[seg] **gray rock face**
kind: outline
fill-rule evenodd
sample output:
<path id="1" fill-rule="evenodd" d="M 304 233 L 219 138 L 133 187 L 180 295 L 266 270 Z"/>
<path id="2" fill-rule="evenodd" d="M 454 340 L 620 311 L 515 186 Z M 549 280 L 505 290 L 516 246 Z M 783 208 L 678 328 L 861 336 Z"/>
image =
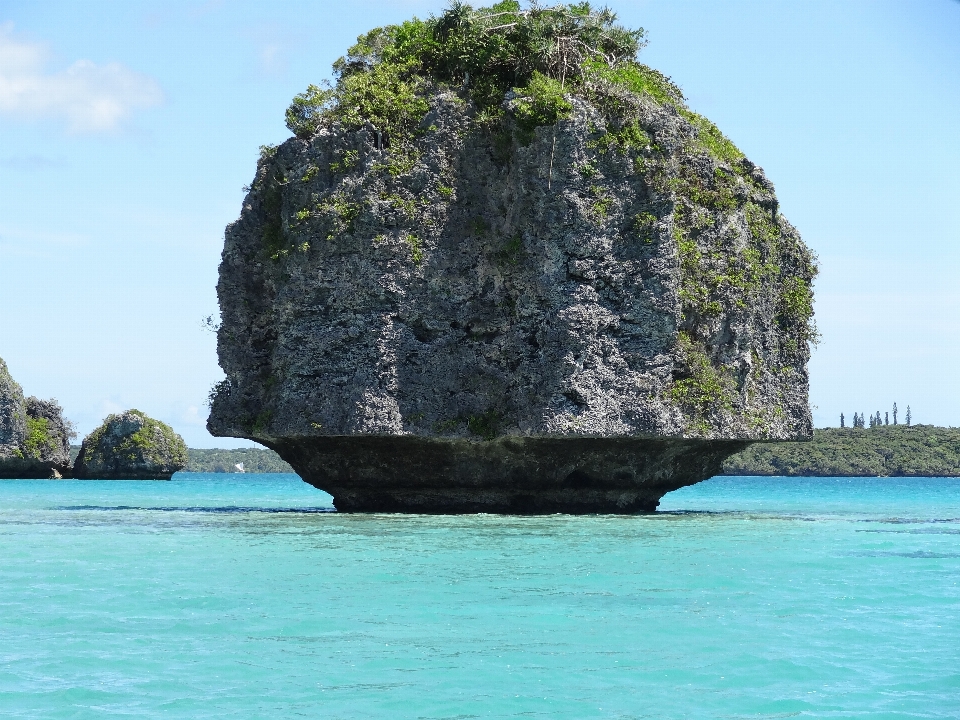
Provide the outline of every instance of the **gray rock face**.
<path id="1" fill-rule="evenodd" d="M 5 362 L 0 357 L 0 463 L 17 456 L 23 443 L 26 430 L 26 409 L 22 389 L 11 376 Z"/>
<path id="2" fill-rule="evenodd" d="M 0 359 L 0 478 L 35 478 L 68 477 L 71 471 L 69 443 L 73 433 L 72 425 L 64 419 L 62 409 L 55 400 L 43 401 L 35 397 L 24 398 L 20 386 L 12 379 L 4 362 Z"/>
<path id="3" fill-rule="evenodd" d="M 718 473 L 722 459 L 752 441 L 806 439 L 812 433 L 807 391 L 809 320 L 809 285 L 816 266 L 795 229 L 780 215 L 772 186 L 759 168 L 735 152 L 713 152 L 719 132 L 703 118 L 617 87 L 597 87 L 595 96 L 614 99 L 625 112 L 613 120 L 600 103 L 573 95 L 570 117 L 524 135 L 510 117 L 519 99 L 508 93 L 504 126 L 491 128 L 457 92 L 433 86 L 414 151 L 399 159 L 371 127 L 351 131 L 333 123 L 308 139 L 292 138 L 262 160 L 239 219 L 227 228 L 218 288 L 222 319 L 217 351 L 227 379 L 215 389 L 208 427 L 214 435 L 250 438 L 274 449 L 308 481 L 332 493 L 339 510 L 652 512 L 663 493 Z M 617 146 L 625 116 L 642 131 L 642 144 Z"/>
<path id="4" fill-rule="evenodd" d="M 167 425 L 150 417 L 138 410 L 129 410 L 123 413 L 109 415 L 102 425 L 85 438 L 74 466 L 74 477 L 86 479 L 118 479 L 169 480 L 173 473 L 185 467 L 187 460 L 187 450 L 183 439 Z"/>

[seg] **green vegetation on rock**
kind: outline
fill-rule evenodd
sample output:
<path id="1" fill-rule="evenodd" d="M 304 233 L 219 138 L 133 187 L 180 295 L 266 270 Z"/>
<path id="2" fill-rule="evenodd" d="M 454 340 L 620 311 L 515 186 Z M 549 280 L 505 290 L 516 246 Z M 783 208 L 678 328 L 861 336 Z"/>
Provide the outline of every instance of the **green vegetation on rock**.
<path id="1" fill-rule="evenodd" d="M 724 475 L 811 476 L 960 476 L 960 428 L 947 428 L 919 425 L 886 425 L 868 429 L 848 429 L 832 428 L 816 430 L 810 442 L 788 442 L 758 443 L 731 457 L 724 463 Z"/>
<path id="2" fill-rule="evenodd" d="M 731 248 L 710 262 L 701 262 L 697 249 L 698 220 L 704 217 L 695 206 L 733 211 L 742 205 L 747 193 L 737 188 L 737 177 L 753 182 L 742 153 L 712 122 L 687 108 L 681 91 L 667 76 L 636 61 L 636 55 L 645 43 L 643 29 L 629 30 L 616 23 L 616 15 L 608 9 L 594 9 L 587 3 L 521 9 L 520 2 L 508 0 L 481 9 L 456 1 L 441 16 L 378 28 L 364 34 L 334 66 L 336 85 L 324 88 L 314 85 L 294 99 L 287 113 L 287 125 L 297 136 L 307 138 L 326 125 L 338 124 L 349 131 L 370 124 L 387 138 L 393 160 L 410 156 L 413 136 L 424 131 L 420 124 L 429 107 L 424 95 L 426 86 L 440 84 L 454 89 L 478 108 L 477 124 L 495 128 L 502 123 L 504 93 L 512 89 L 518 97 L 511 106 L 522 144 L 536 127 L 555 124 L 571 111 L 570 96 L 586 96 L 605 112 L 605 121 L 591 145 L 603 153 L 653 151 L 650 161 L 639 158 L 641 166 L 657 175 L 656 155 L 662 150 L 634 116 L 631 104 L 610 88 L 619 88 L 675 108 L 693 126 L 698 147 L 732 170 L 701 178 L 689 169 L 667 184 L 680 200 L 675 232 L 682 255 L 684 314 L 715 316 L 722 310 L 718 291 L 724 283 L 736 285 L 741 303 L 754 302 L 766 276 L 777 273 L 780 230 L 774 211 L 745 208 L 754 243 L 746 248 Z M 811 283 L 816 273 L 816 259 L 803 247 L 808 272 L 787 279 L 790 287 L 781 304 L 783 321 L 801 332 L 800 343 L 818 338 L 812 322 Z M 348 206 L 340 199 L 329 238 L 338 232 L 351 232 L 360 206 Z M 596 217 L 602 220 L 608 203 L 602 199 L 593 204 Z M 357 163 L 333 162 L 330 170 L 345 170 Z M 274 226 L 268 227 L 268 245 L 274 247 Z"/>
<path id="3" fill-rule="evenodd" d="M 520 3 L 509 0 L 479 10 L 458 1 L 439 16 L 375 29 L 362 36 L 333 67 L 338 80 L 334 87 L 310 86 L 306 92 L 296 97 L 287 112 L 287 126 L 299 137 L 309 137 L 324 123 L 339 122 L 350 130 L 370 122 L 379 130 L 396 137 L 414 132 L 428 108 L 418 89 L 423 82 L 440 82 L 464 89 L 471 100 L 481 109 L 499 108 L 505 93 L 512 88 L 529 98 L 522 111 L 524 124 L 553 124 L 569 107 L 561 92 L 560 84 L 581 85 L 588 62 L 609 67 L 632 63 L 643 42 L 644 30 L 630 31 L 616 24 L 616 15 L 607 9 L 595 10 L 587 3 L 521 9 Z M 627 83 L 643 73 L 623 70 L 616 77 Z"/>
<path id="4" fill-rule="evenodd" d="M 48 419 L 41 417 L 27 417 L 26 424 L 27 430 L 23 448 L 25 457 L 36 459 L 40 459 L 45 452 L 55 452 L 58 446 L 57 439 L 51 436 Z"/>
<path id="5" fill-rule="evenodd" d="M 719 372 L 710 361 L 703 348 L 697 346 L 687 333 L 680 331 L 678 345 L 681 352 L 681 362 L 686 371 L 675 380 L 670 390 L 671 398 L 687 411 L 694 420 L 695 429 L 705 433 L 706 422 L 711 412 L 732 410 L 733 380 Z"/>
<path id="6" fill-rule="evenodd" d="M 544 125 L 552 125 L 568 115 L 573 107 L 564 96 L 564 88 L 560 81 L 535 71 L 529 83 L 523 88 L 514 89 L 520 96 L 514 107 L 514 115 L 520 128 L 530 133 L 537 127 Z"/>
<path id="7" fill-rule="evenodd" d="M 185 446 L 180 438 L 170 426 L 154 419 L 139 410 L 133 409 L 124 414 L 134 415 L 142 419 L 142 424 L 138 430 L 122 438 L 120 442 L 110 447 L 109 451 L 133 461 L 140 459 L 156 463 L 164 462 L 161 452 L 168 446 L 172 453 L 172 460 L 177 463 L 185 463 L 187 459 Z M 102 443 L 114 421 L 121 418 L 117 415 L 109 415 L 100 426 L 84 440 L 91 449 L 91 455 L 87 462 L 93 459 L 95 453 L 103 454 L 108 450 Z"/>

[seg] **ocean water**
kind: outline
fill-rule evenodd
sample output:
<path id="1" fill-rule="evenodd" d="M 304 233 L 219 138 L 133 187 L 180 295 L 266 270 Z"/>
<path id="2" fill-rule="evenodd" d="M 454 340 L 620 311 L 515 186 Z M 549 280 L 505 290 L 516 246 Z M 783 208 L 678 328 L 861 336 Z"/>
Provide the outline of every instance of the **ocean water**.
<path id="1" fill-rule="evenodd" d="M 170 482 L 0 481 L 0 718 L 783 718 L 960 718 L 960 479 L 717 478 L 667 496 L 655 517 L 351 516 L 331 513 L 330 497 L 289 475 L 258 476 L 179 474 Z"/>

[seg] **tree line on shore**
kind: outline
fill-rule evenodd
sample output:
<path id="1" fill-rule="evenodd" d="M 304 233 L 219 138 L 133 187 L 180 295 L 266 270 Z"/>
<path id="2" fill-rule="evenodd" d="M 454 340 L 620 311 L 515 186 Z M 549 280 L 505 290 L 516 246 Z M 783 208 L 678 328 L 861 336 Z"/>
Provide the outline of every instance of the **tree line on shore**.
<path id="1" fill-rule="evenodd" d="M 885 424 L 866 433 L 857 428 L 831 428 L 815 430 L 813 439 L 808 442 L 784 442 L 758 443 L 729 458 L 724 465 L 723 475 L 805 476 L 927 476 L 960 477 L 960 428 L 945 428 L 925 425 Z M 241 464 L 245 473 L 294 473 L 293 469 L 272 450 L 260 448 L 234 449 L 189 449 L 186 472 L 221 473 L 238 473 Z"/>
<path id="2" fill-rule="evenodd" d="M 869 416 L 869 427 L 871 428 L 890 425 L 890 413 L 885 411 L 883 419 L 878 409 L 875 415 Z M 863 414 L 854 412 L 852 428 L 865 428 L 866 422 Z M 892 408 L 893 422 L 894 426 L 898 425 L 898 409 L 897 404 L 895 401 Z M 908 404 L 905 419 L 905 423 L 908 427 L 912 425 L 912 416 L 910 407 Z M 840 415 L 840 428 L 846 427 L 845 422 L 845 416 L 843 412 Z"/>
<path id="3" fill-rule="evenodd" d="M 188 457 L 184 472 L 210 473 L 294 473 L 293 469 L 272 450 L 261 448 L 216 449 L 200 449 L 188 448 L 187 453 Z M 71 446 L 71 454 L 74 459 L 79 451 L 79 445 Z"/>
<path id="4" fill-rule="evenodd" d="M 947 428 L 924 425 L 883 425 L 864 433 L 860 427 L 816 429 L 810 442 L 785 442 L 757 443 L 725 461 L 723 475 L 821 476 L 830 477 L 855 476 L 907 476 L 960 477 L 960 428 Z"/>

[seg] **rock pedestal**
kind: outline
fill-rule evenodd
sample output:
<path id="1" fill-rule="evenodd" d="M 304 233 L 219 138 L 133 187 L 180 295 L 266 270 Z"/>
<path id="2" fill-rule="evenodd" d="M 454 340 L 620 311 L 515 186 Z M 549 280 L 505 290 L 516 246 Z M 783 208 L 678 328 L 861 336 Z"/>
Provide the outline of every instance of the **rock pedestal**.
<path id="1" fill-rule="evenodd" d="M 653 512 L 663 494 L 720 473 L 724 458 L 748 445 L 741 441 L 616 438 L 547 438 L 507 437 L 480 444 L 469 441 L 407 437 L 355 437 L 286 439 L 274 448 L 310 483 L 332 494 L 339 512 L 485 513 L 541 514 L 556 513 L 600 513 L 631 514 Z"/>

